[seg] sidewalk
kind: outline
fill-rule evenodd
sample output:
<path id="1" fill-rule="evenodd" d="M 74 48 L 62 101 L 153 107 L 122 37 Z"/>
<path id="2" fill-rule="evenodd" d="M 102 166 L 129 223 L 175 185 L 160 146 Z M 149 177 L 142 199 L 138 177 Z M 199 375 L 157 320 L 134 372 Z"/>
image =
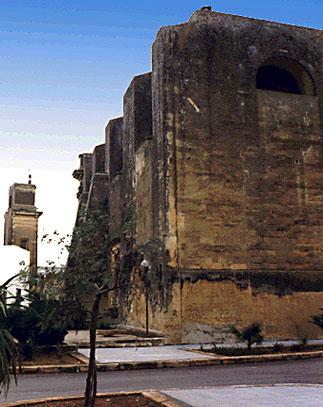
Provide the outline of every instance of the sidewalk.
<path id="1" fill-rule="evenodd" d="M 148 362 L 165 361 L 195 361 L 227 359 L 231 359 L 235 357 L 222 357 L 218 355 L 213 355 L 209 353 L 194 352 L 202 347 L 206 350 L 211 349 L 213 345 L 191 344 L 184 345 L 168 345 L 145 347 L 102 348 L 96 349 L 96 359 L 99 364 L 116 363 Z M 241 343 L 229 344 L 222 344 L 216 345 L 223 348 L 228 347 L 246 348 L 246 344 Z M 283 346 L 290 346 L 299 344 L 299 341 L 279 341 L 277 342 Z M 264 341 L 261 347 L 269 348 L 273 346 L 277 341 Z M 323 345 L 323 340 L 308 340 L 308 345 Z M 78 352 L 87 358 L 89 357 L 89 349 L 78 349 Z M 254 357 L 263 357 L 263 354 L 258 356 L 246 356 L 247 358 Z M 303 354 L 303 352 L 299 352 L 296 354 Z M 234 358 L 245 358 L 244 356 Z M 316 353 L 321 351 L 312 351 Z M 274 354 L 273 356 L 276 356 L 280 354 Z M 271 356 L 273 355 L 264 355 L 265 356 Z"/>
<path id="2" fill-rule="evenodd" d="M 323 357 L 323 350 L 317 350 L 294 352 L 286 350 L 279 353 L 273 353 L 257 355 L 239 356 L 224 356 L 200 351 L 201 344 L 190 344 L 186 345 L 170 345 L 127 347 L 114 347 L 100 348 L 96 349 L 97 370 L 103 372 L 121 370 L 170 368 L 201 366 L 226 365 L 229 364 L 256 363 L 289 360 L 307 359 Z M 82 348 L 72 355 L 76 358 L 76 363 L 71 365 L 29 366 L 22 366 L 22 373 L 82 373 L 87 371 L 88 366 L 89 349 Z M 295 341 L 280 341 L 279 343 L 286 346 L 300 343 Z M 323 345 L 323 340 L 317 340 L 315 341 L 309 341 L 309 345 Z M 263 342 L 263 347 L 272 347 L 276 342 Z M 213 345 L 202 345 L 205 350 L 210 349 Z M 234 344 L 220 344 L 217 346 L 226 347 L 231 346 Z M 239 343 L 235 347 L 245 347 L 246 345 Z M 84 364 L 79 364 L 80 360 Z"/>
<path id="3" fill-rule="evenodd" d="M 185 405 L 195 407 L 212 407 L 216 406 L 227 407 L 253 406 L 262 407 L 275 407 L 279 406 L 290 407 L 321 407 L 323 404 L 323 385 L 285 384 L 279 384 L 281 385 L 240 386 L 215 387 L 195 389 L 166 391 L 162 393 Z"/>
<path id="4" fill-rule="evenodd" d="M 121 348 L 101 348 L 96 350 L 96 358 L 97 362 L 102 364 L 111 363 L 120 363 L 143 362 L 167 361 L 174 360 L 178 361 L 191 360 L 210 360 L 210 355 L 206 353 L 204 356 L 202 353 L 191 352 L 181 348 L 181 346 L 170 346 L 139 347 Z M 90 353 L 89 349 L 79 349 L 78 352 L 88 358 Z"/>

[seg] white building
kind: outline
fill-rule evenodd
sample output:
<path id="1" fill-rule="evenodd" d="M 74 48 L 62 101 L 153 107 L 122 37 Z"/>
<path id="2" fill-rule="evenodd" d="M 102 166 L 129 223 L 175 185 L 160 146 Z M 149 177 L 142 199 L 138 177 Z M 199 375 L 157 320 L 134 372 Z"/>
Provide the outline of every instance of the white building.
<path id="1" fill-rule="evenodd" d="M 0 267 L 0 285 L 4 284 L 9 278 L 15 276 L 23 270 L 27 270 L 29 266 L 30 260 L 30 252 L 27 250 L 14 245 L 9 246 L 0 246 L 0 256 L 1 260 Z M 17 278 L 10 283 L 7 297 L 9 298 L 8 302 L 13 302 L 10 300 L 10 296 L 23 295 L 25 290 L 24 284 Z"/>

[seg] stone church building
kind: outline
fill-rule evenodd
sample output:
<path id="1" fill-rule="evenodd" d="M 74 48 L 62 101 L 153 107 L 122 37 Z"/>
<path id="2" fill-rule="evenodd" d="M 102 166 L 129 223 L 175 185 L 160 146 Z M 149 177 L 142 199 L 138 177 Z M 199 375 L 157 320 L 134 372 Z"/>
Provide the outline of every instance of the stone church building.
<path id="1" fill-rule="evenodd" d="M 323 82 L 322 73 L 323 35 L 321 30 L 300 27 L 214 12 L 207 7 L 193 14 L 187 23 L 160 28 L 152 49 L 152 72 L 134 77 L 124 95 L 123 117 L 110 120 L 107 126 L 105 143 L 97 146 L 91 154 L 81 154 L 81 166 L 73 175 L 80 180 L 78 223 L 89 209 L 104 205 L 107 211 L 110 246 L 110 269 L 116 282 L 122 277 L 136 282 L 136 289 L 132 293 L 119 292 L 111 301 L 109 312 L 119 321 L 138 328 L 145 328 L 148 319 L 149 329 L 164 333 L 167 343 L 178 343 L 219 340 L 227 336 L 232 325 L 241 328 L 255 322 L 261 323 L 265 338 L 282 338 L 319 337 L 323 333 L 309 321 L 323 306 Z"/>
<path id="2" fill-rule="evenodd" d="M 36 186 L 31 181 L 31 177 L 30 175 L 28 183 L 16 183 L 11 186 L 9 190 L 9 199 L 8 208 L 4 216 L 5 220 L 4 227 L 4 245 L 15 245 L 30 252 L 30 260 L 29 265 L 32 273 L 37 273 L 38 241 L 38 226 L 39 218 L 42 214 L 35 205 Z"/>

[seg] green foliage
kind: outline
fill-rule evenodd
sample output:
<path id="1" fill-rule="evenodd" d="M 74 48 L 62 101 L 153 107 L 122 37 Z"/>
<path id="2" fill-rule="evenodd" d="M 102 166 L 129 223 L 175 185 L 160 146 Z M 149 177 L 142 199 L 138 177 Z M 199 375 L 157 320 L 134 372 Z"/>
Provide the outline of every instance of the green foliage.
<path id="1" fill-rule="evenodd" d="M 66 268 L 62 274 L 62 288 L 59 298 L 64 305 L 64 312 L 63 317 L 69 329 L 83 329 L 88 328 L 89 310 L 96 295 L 100 289 L 104 289 L 110 286 L 111 282 L 108 266 L 109 240 L 108 236 L 106 211 L 102 208 L 99 210 L 93 210 L 84 217 L 83 221 L 74 228 L 72 241 L 69 250 L 69 256 Z"/>
<path id="2" fill-rule="evenodd" d="M 13 373 L 14 378 L 16 382 L 16 369 L 18 357 L 18 352 L 16 344 L 14 339 L 6 328 L 6 303 L 4 299 L 6 295 L 8 285 L 9 285 L 11 281 L 14 277 L 3 284 L 0 288 L 0 393 L 4 392 L 6 394 L 9 388 L 10 384 L 11 378 L 10 374 Z"/>
<path id="3" fill-rule="evenodd" d="M 212 349 L 211 347 L 211 352 L 217 354 L 217 355 L 230 356 L 234 356 L 255 355 L 260 355 L 267 354 L 271 353 L 271 349 L 257 348 L 253 348 L 249 349 L 234 347 L 221 347 L 215 344 L 214 343 Z"/>
<path id="4" fill-rule="evenodd" d="M 74 230 L 72 242 L 70 248 L 69 258 L 66 272 L 64 274 L 64 281 L 65 289 L 69 299 L 73 298 L 77 302 L 83 303 L 86 298 L 92 298 L 97 293 L 98 287 L 105 287 L 109 286 L 110 280 L 108 270 L 108 251 L 109 243 L 107 227 L 107 218 L 104 210 L 94 211 L 87 215 L 83 222 L 77 226 Z"/>
<path id="5" fill-rule="evenodd" d="M 15 342 L 13 338 L 7 330 L 1 328 L 0 331 L 0 395 L 4 391 L 6 395 L 9 388 L 10 382 L 10 377 L 11 371 L 13 374 L 16 381 L 16 370 L 18 355 L 17 348 Z"/>
<path id="6" fill-rule="evenodd" d="M 94 406 L 95 402 L 97 387 L 97 375 L 95 355 L 96 347 L 96 330 L 98 325 L 101 299 L 103 294 L 107 295 L 109 291 L 114 290 L 111 286 L 111 275 L 108 268 L 109 242 L 107 215 L 106 208 L 103 206 L 97 210 L 88 212 L 80 224 L 74 230 L 67 267 L 64 276 L 65 281 L 64 286 L 65 292 L 70 300 L 81 303 L 86 303 L 91 304 L 91 317 L 89 329 L 90 335 L 90 354 L 84 401 L 85 407 Z"/>
<path id="7" fill-rule="evenodd" d="M 230 328 L 230 332 L 236 336 L 238 340 L 247 342 L 248 349 L 250 350 L 253 344 L 257 343 L 258 344 L 262 343 L 263 339 L 263 337 L 261 333 L 262 328 L 261 328 L 260 324 L 255 322 L 250 325 L 242 330 L 243 331 L 239 331 L 237 328 L 233 327 Z"/>
<path id="8" fill-rule="evenodd" d="M 283 348 L 282 345 L 276 342 L 273 346 L 273 352 L 277 353 L 282 352 Z"/>
<path id="9" fill-rule="evenodd" d="M 312 316 L 312 320 L 311 322 L 313 323 L 322 329 L 323 329 L 323 314 L 319 314 L 321 315 Z M 321 308 L 321 311 L 323 311 L 323 308 Z"/>
<path id="10" fill-rule="evenodd" d="M 302 344 L 303 347 L 306 348 L 308 344 L 308 338 L 305 336 L 300 339 L 300 340 Z"/>
<path id="11" fill-rule="evenodd" d="M 63 310 L 61 305 L 58 300 L 48 298 L 36 291 L 32 291 L 29 295 L 29 306 L 19 306 L 15 304 L 8 307 L 8 312 L 6 324 L 9 331 L 20 343 L 22 352 L 25 357 L 31 357 L 35 346 L 57 345 L 62 343 L 67 332 L 65 324 L 61 317 Z"/>
<path id="12" fill-rule="evenodd" d="M 135 207 L 133 204 L 129 206 L 126 211 L 122 228 L 124 232 L 132 232 L 134 227 L 135 227 L 136 221 L 136 212 Z"/>
<path id="13" fill-rule="evenodd" d="M 8 308 L 6 325 L 11 334 L 21 343 L 27 343 L 29 338 L 33 335 L 34 328 L 38 323 L 38 317 L 31 312 L 28 308 L 20 308 L 13 305 Z"/>
<path id="14" fill-rule="evenodd" d="M 63 298 L 61 298 L 62 307 L 63 309 L 61 314 L 61 318 L 64 322 L 66 329 L 71 330 L 77 330 L 75 331 L 81 330 L 88 329 L 89 326 L 88 321 L 88 312 L 85 307 L 84 303 L 78 301 L 79 299 L 71 295 L 71 298 L 68 297 L 67 293 L 63 293 Z"/>

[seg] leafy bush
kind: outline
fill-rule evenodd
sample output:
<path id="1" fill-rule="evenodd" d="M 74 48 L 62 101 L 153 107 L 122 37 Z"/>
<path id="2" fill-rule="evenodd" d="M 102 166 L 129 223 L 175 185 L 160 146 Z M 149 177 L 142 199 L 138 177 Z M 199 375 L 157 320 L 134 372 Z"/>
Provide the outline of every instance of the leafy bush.
<path id="1" fill-rule="evenodd" d="M 211 348 L 211 352 L 217 354 L 217 355 L 228 356 L 232 357 L 233 356 L 258 355 L 269 354 L 271 353 L 271 349 L 267 348 L 257 348 L 245 349 L 247 348 L 229 347 L 231 348 L 223 347 L 216 346 Z"/>
<path id="2" fill-rule="evenodd" d="M 19 341 L 22 354 L 28 358 L 32 357 L 34 346 L 57 345 L 62 343 L 67 332 L 65 325 L 61 323 L 62 319 L 61 317 L 62 307 L 58 301 L 51 299 L 43 298 L 37 293 L 30 294 L 30 304 L 26 307 L 18 306 L 14 304 L 8 308 L 7 320 L 6 322 L 8 331 Z"/>
<path id="3" fill-rule="evenodd" d="M 231 327 L 230 332 L 234 334 L 237 338 L 238 340 L 247 342 L 248 349 L 249 351 L 254 343 L 260 344 L 263 340 L 263 336 L 261 334 L 261 332 L 262 328 L 261 328 L 260 324 L 255 322 L 245 328 L 241 331 L 234 327 Z"/>
<path id="4" fill-rule="evenodd" d="M 282 352 L 283 349 L 281 344 L 280 344 L 276 342 L 273 346 L 273 352 L 278 352 L 276 353 Z"/>
<path id="5" fill-rule="evenodd" d="M 312 316 L 312 320 L 311 322 L 313 323 L 322 329 L 323 329 L 323 314 L 319 314 L 321 315 Z M 321 311 L 323 311 L 323 308 L 321 308 Z"/>
<path id="6" fill-rule="evenodd" d="M 27 343 L 29 339 L 33 337 L 35 329 L 39 322 L 39 317 L 32 312 L 29 308 L 21 308 L 14 305 L 8 307 L 6 324 L 9 331 L 19 342 L 23 343 Z"/>

